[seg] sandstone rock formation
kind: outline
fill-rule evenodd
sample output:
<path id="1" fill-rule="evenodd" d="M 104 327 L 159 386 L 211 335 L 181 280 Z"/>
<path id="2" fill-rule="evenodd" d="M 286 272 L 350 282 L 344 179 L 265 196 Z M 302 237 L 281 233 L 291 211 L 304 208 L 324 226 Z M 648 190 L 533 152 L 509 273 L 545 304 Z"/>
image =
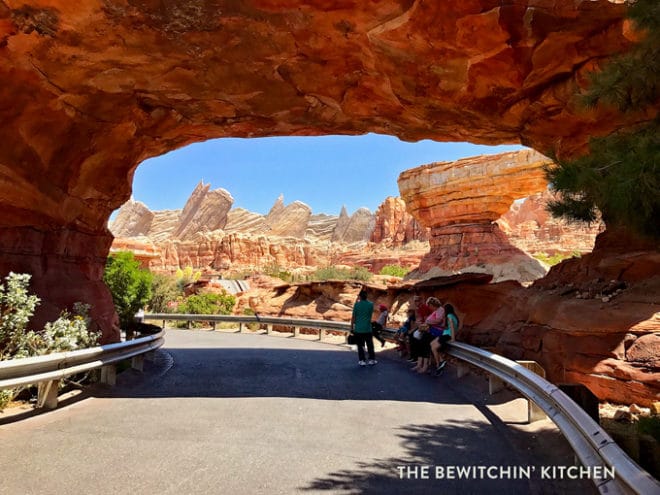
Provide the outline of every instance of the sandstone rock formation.
<path id="1" fill-rule="evenodd" d="M 421 263 L 419 270 L 422 274 L 434 268 L 451 271 L 482 271 L 479 266 L 490 273 L 497 273 L 499 281 L 501 275 L 495 265 L 510 265 L 520 267 L 516 279 L 530 281 L 538 278 L 545 272 L 540 263 L 509 243 L 506 237 L 494 222 L 507 211 L 515 200 L 546 189 L 547 183 L 542 167 L 550 162 L 547 158 L 532 150 L 522 151 L 464 159 L 454 162 L 435 163 L 405 171 L 399 175 L 399 188 L 408 210 L 421 224 L 430 229 L 430 253 Z"/>
<path id="2" fill-rule="evenodd" d="M 605 226 L 601 221 L 590 224 L 570 222 L 552 217 L 546 209 L 547 202 L 554 196 L 547 190 L 543 192 L 532 195 L 519 202 L 515 202 L 507 213 L 506 213 L 496 221 L 500 228 L 506 235 L 510 243 L 522 250 L 529 253 L 544 253 L 548 254 L 563 253 L 584 253 L 591 252 L 597 235 L 605 230 Z"/>
<path id="3" fill-rule="evenodd" d="M 104 341 L 117 340 L 110 297 L 100 278 L 112 239 L 105 224 L 111 213 L 130 197 L 132 173 L 142 160 L 191 143 L 215 137 L 382 133 L 407 139 L 466 140 L 483 143 L 521 142 L 541 151 L 553 150 L 562 155 L 582 150 L 589 137 L 610 132 L 628 124 L 615 111 L 605 109 L 583 113 L 569 102 L 576 86 L 585 84 L 585 73 L 607 58 L 628 48 L 622 5 L 607 1 L 547 2 L 520 0 L 505 5 L 491 0 L 432 2 L 393 1 L 343 4 L 308 3 L 301 5 L 278 1 L 180 3 L 115 0 L 88 0 L 73 7 L 69 0 L 28 0 L 0 4 L 0 121 L 4 143 L 0 150 L 0 239 L 0 271 L 32 272 L 34 288 L 44 301 L 35 322 L 51 319 L 77 299 L 94 304 L 93 317 L 103 329 Z"/>
<path id="4" fill-rule="evenodd" d="M 227 222 L 227 214 L 233 203 L 233 198 L 227 191 L 220 189 L 210 190 L 210 184 L 205 185 L 201 181 L 192 193 L 182 211 L 177 225 L 172 233 L 173 237 L 181 239 L 189 238 L 200 232 L 212 231 L 224 228 Z"/>
<path id="5" fill-rule="evenodd" d="M 295 201 L 291 204 L 284 206 L 283 197 L 280 196 L 265 218 L 265 222 L 268 227 L 268 234 L 274 236 L 288 236 L 295 237 L 300 239 L 304 238 L 312 212 L 310 207 L 299 201 Z"/>
<path id="6" fill-rule="evenodd" d="M 399 247 L 416 240 L 428 240 L 429 236 L 429 229 L 421 226 L 406 210 L 406 204 L 401 198 L 389 197 L 378 207 L 375 216 L 375 225 L 370 237 L 370 241 L 376 243 L 383 243 L 389 246 L 395 247 Z"/>
<path id="7" fill-rule="evenodd" d="M 112 223 L 112 233 L 117 237 L 125 237 L 148 236 L 155 215 L 148 208 L 144 203 L 131 199 L 123 205 L 118 212 L 117 216 Z"/>
<path id="8" fill-rule="evenodd" d="M 343 207 L 340 213 L 332 238 L 333 242 L 351 243 L 367 241 L 370 237 L 374 226 L 375 220 L 373 214 L 366 208 L 360 208 L 351 216 L 348 215 L 345 207 Z"/>

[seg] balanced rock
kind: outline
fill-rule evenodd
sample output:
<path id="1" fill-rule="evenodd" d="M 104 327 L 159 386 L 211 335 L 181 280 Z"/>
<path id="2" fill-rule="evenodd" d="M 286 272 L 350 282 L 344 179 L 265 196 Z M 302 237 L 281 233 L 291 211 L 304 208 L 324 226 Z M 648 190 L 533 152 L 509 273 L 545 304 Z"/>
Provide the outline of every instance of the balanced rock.
<path id="1" fill-rule="evenodd" d="M 422 274 L 434 268 L 457 271 L 478 265 L 526 265 L 529 273 L 517 272 L 524 280 L 534 280 L 546 273 L 540 263 L 509 243 L 495 222 L 502 215 L 507 212 L 515 200 L 546 189 L 548 185 L 542 168 L 551 162 L 542 155 L 532 150 L 514 152 L 464 159 L 453 162 L 434 163 L 408 170 L 400 174 L 398 181 L 401 195 L 410 213 L 424 226 L 430 229 L 430 253 L 422 262 L 419 269 Z M 498 280 L 507 279 L 506 275 L 498 275 Z M 493 267 L 491 273 L 497 273 Z"/>

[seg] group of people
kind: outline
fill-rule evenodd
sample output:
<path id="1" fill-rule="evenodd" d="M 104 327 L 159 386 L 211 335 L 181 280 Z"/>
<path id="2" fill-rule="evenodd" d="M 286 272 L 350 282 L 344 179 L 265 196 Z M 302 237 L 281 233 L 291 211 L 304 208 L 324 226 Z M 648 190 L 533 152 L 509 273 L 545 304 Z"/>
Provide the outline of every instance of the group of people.
<path id="1" fill-rule="evenodd" d="M 405 323 L 400 327 L 395 336 L 400 354 L 416 365 L 411 370 L 420 373 L 427 373 L 430 369 L 432 355 L 435 361 L 435 373 L 440 375 L 446 364 L 446 359 L 441 358 L 448 342 L 454 340 L 459 326 L 459 321 L 454 308 L 451 304 L 443 304 L 435 297 L 429 297 L 424 303 L 419 295 L 415 295 L 412 300 Z M 385 341 L 380 333 L 387 323 L 388 311 L 386 305 L 379 305 L 379 317 L 373 322 L 374 304 L 368 300 L 366 290 L 361 290 L 352 311 L 351 329 L 358 352 L 359 366 L 376 365 L 373 339 L 379 340 L 384 347 Z"/>
<path id="2" fill-rule="evenodd" d="M 435 373 L 440 374 L 446 365 L 446 359 L 441 358 L 448 342 L 454 340 L 459 326 L 459 319 L 452 304 L 443 304 L 435 297 L 430 297 L 423 303 L 420 296 L 415 296 L 408 313 L 406 322 L 399 329 L 396 334 L 396 338 L 399 344 L 399 351 L 401 355 L 408 358 L 410 362 L 416 364 L 411 370 L 420 373 L 427 373 L 430 369 L 432 355 L 435 362 Z"/>

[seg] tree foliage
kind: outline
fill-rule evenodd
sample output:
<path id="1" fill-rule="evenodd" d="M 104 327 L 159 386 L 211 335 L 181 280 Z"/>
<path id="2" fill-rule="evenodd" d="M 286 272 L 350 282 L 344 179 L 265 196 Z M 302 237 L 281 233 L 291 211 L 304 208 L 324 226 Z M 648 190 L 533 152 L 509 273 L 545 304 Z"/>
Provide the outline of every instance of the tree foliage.
<path id="1" fill-rule="evenodd" d="M 129 328 L 134 321 L 134 316 L 137 311 L 145 306 L 151 297 L 152 274 L 147 270 L 140 269 L 139 264 L 135 259 L 132 252 L 121 252 L 111 255 L 107 260 L 104 275 L 104 281 L 110 290 L 116 310 L 118 314 L 122 328 Z"/>
<path id="2" fill-rule="evenodd" d="M 150 311 L 154 313 L 166 313 L 171 311 L 169 303 L 176 301 L 183 295 L 179 284 L 176 278 L 170 276 L 158 274 L 154 274 L 152 280 L 151 298 L 148 303 Z"/>
<path id="3" fill-rule="evenodd" d="M 553 189 L 559 193 L 559 199 L 548 204 L 549 210 L 553 215 L 573 220 L 590 222 L 596 220 L 599 210 L 609 226 L 621 225 L 629 227 L 641 234 L 660 238 L 660 169 L 657 164 L 660 153 L 660 119 L 657 115 L 657 106 L 660 99 L 660 3 L 655 0 L 638 0 L 630 3 L 628 15 L 640 33 L 641 39 L 629 52 L 614 59 L 601 70 L 591 75 L 589 89 L 579 98 L 585 106 L 605 105 L 615 107 L 624 112 L 650 112 L 655 118 L 641 125 L 630 128 L 590 141 L 589 154 L 572 160 L 556 160 L 556 165 L 546 168 L 546 174 Z"/>
<path id="4" fill-rule="evenodd" d="M 187 297 L 183 303 L 179 305 L 178 312 L 189 314 L 220 314 L 227 315 L 232 313 L 236 300 L 234 296 L 225 292 L 221 294 L 213 293 L 201 293 Z"/>

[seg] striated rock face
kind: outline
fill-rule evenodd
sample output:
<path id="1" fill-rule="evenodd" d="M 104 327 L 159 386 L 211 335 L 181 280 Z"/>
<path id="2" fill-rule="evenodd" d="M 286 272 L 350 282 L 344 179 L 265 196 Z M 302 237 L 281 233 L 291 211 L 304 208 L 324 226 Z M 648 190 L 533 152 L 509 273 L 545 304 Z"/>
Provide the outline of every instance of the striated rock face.
<path id="1" fill-rule="evenodd" d="M 312 213 L 310 207 L 299 201 L 295 201 L 288 205 L 284 206 L 283 197 L 280 196 L 265 218 L 265 222 L 268 227 L 268 234 L 275 236 L 289 236 L 301 239 L 304 238 Z"/>
<path id="2" fill-rule="evenodd" d="M 149 229 L 147 236 L 155 242 L 163 241 L 173 236 L 173 234 L 180 222 L 181 210 L 163 210 L 154 212 L 154 216 Z M 113 224 L 109 229 L 116 235 L 120 235 L 115 233 Z"/>
<path id="3" fill-rule="evenodd" d="M 132 199 L 125 203 L 119 211 L 115 220 L 111 223 L 110 228 L 114 235 L 120 237 L 134 237 L 144 235 L 148 235 L 154 218 L 154 213 L 150 211 L 146 205 L 138 201 Z"/>
<path id="4" fill-rule="evenodd" d="M 406 210 L 406 203 L 400 198 L 388 197 L 379 207 L 375 215 L 375 224 L 369 241 L 377 243 L 384 243 L 393 247 L 399 247 L 412 241 L 426 241 L 429 237 L 429 229 L 421 226 Z"/>
<path id="5" fill-rule="evenodd" d="M 367 208 L 360 208 L 354 212 L 351 216 L 348 215 L 345 207 L 343 207 L 340 213 L 332 238 L 332 242 L 353 243 L 366 241 L 370 238 L 375 222 L 374 216 Z"/>
<path id="6" fill-rule="evenodd" d="M 623 5 L 604 0 L 567 2 L 518 0 L 505 4 L 491 0 L 454 1 L 400 1 L 296 4 L 280 0 L 168 2 L 137 0 L 87 0 L 73 4 L 68 0 L 27 0 L 0 3 L 0 125 L 3 144 L 0 149 L 0 273 L 29 270 L 41 297 L 52 303 L 42 305 L 36 320 L 51 319 L 77 299 L 110 308 L 109 293 L 96 290 L 112 237 L 105 226 L 110 214 L 130 197 L 133 172 L 142 160 L 191 143 L 217 137 L 383 133 L 409 140 L 432 139 L 488 143 L 521 142 L 544 152 L 551 149 L 561 156 L 582 150 L 589 137 L 608 133 L 627 125 L 623 117 L 608 109 L 582 113 L 570 102 L 576 86 L 585 85 L 587 71 L 629 46 Z M 109 318 L 96 315 L 107 341 L 119 338 Z M 66 280 L 68 291 L 51 290 L 62 286 Z"/>
<path id="7" fill-rule="evenodd" d="M 205 232 L 212 231 L 224 228 L 227 222 L 227 215 L 233 203 L 233 198 L 228 192 L 222 189 L 217 189 L 210 192 L 210 184 L 205 185 L 201 181 L 189 198 L 180 215 L 178 224 L 172 233 L 172 237 L 183 239 L 190 238 L 200 232 Z"/>
<path id="8" fill-rule="evenodd" d="M 521 280 L 534 280 L 546 273 L 539 263 L 517 248 L 510 244 L 495 222 L 502 215 L 508 211 L 513 201 L 544 190 L 548 187 L 542 167 L 550 162 L 547 158 L 531 149 L 515 152 L 464 159 L 454 162 L 435 163 L 402 172 L 398 180 L 400 192 L 409 212 L 424 226 L 430 229 L 430 252 L 420 265 L 419 272 L 427 272 L 435 267 L 443 270 L 458 271 L 472 266 L 513 264 L 526 266 L 527 273 L 520 271 Z"/>
<path id="9" fill-rule="evenodd" d="M 549 190 L 527 197 L 521 203 L 515 202 L 509 211 L 497 220 L 500 229 L 505 233 L 511 244 L 529 253 L 537 253 L 544 252 L 550 254 L 557 253 L 590 252 L 593 248 L 597 235 L 605 230 L 605 226 L 601 221 L 590 225 L 576 222 L 570 223 L 561 219 L 553 218 L 546 209 L 547 202 L 553 197 Z"/>

